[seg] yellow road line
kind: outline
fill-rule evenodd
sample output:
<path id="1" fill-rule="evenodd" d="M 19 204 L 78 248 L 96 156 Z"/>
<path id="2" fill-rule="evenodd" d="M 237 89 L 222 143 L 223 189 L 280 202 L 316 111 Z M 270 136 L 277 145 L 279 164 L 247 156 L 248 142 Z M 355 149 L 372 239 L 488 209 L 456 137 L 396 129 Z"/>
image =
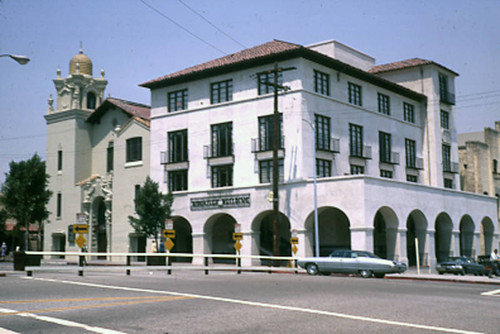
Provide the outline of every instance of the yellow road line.
<path id="1" fill-rule="evenodd" d="M 162 296 L 132 296 L 130 297 L 106 297 L 84 298 L 75 298 L 53 299 L 42 299 L 24 300 L 20 300 L 4 301 L 0 300 L 0 304 L 18 304 L 33 303 L 56 302 L 67 302 L 90 301 L 96 301 L 119 300 L 124 300 L 147 299 L 154 299 Z"/>

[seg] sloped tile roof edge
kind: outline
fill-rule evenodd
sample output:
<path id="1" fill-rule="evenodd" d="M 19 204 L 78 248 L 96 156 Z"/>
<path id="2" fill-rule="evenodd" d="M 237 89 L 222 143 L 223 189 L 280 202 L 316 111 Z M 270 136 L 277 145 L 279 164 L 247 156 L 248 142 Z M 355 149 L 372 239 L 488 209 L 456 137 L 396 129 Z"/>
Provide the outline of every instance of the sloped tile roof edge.
<path id="1" fill-rule="evenodd" d="M 404 69 L 421 66 L 426 65 L 435 65 L 444 69 L 452 73 L 457 76 L 459 76 L 459 74 L 452 70 L 442 65 L 431 60 L 424 59 L 420 58 L 413 58 L 409 59 L 385 64 L 377 65 L 372 68 L 368 71 L 369 73 L 376 74 Z"/>
<path id="2" fill-rule="evenodd" d="M 120 109 L 131 116 L 138 117 L 148 122 L 149 122 L 150 118 L 150 106 L 134 102 L 112 97 L 107 97 L 104 101 L 87 119 L 88 122 L 93 122 L 98 120 L 106 111 L 110 106 L 114 106 Z"/>

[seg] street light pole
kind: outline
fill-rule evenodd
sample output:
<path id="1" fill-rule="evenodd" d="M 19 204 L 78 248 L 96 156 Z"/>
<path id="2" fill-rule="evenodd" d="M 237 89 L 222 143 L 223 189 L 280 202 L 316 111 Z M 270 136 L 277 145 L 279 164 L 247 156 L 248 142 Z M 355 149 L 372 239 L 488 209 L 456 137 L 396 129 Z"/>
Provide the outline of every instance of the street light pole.
<path id="1" fill-rule="evenodd" d="M 312 123 L 307 120 L 303 119 L 303 121 L 307 123 L 311 128 L 313 132 L 313 176 L 314 200 L 314 230 L 315 252 L 315 256 L 318 257 L 320 256 L 319 247 L 319 231 L 317 203 L 317 177 L 316 154 L 316 138 L 315 127 Z"/>
<path id="2" fill-rule="evenodd" d="M 30 60 L 28 57 L 20 55 L 6 54 L 0 54 L 0 57 L 9 57 L 17 62 L 22 65 L 23 65 L 27 64 Z"/>

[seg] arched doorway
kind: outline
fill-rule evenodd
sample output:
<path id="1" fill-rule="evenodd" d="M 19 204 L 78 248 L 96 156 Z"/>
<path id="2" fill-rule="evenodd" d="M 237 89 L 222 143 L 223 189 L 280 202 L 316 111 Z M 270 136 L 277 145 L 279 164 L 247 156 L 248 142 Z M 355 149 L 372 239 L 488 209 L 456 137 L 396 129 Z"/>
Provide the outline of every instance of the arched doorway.
<path id="1" fill-rule="evenodd" d="M 407 244 L 407 254 L 409 266 L 416 266 L 417 262 L 417 258 L 416 239 L 418 242 L 418 254 L 420 263 L 418 264 L 423 265 L 427 263 L 425 256 L 427 221 L 424 215 L 421 211 L 415 210 L 408 216 L 407 223 L 407 231 L 406 235 L 407 239 L 406 246 Z"/>
<path id="2" fill-rule="evenodd" d="M 481 231 L 480 238 L 481 250 L 481 254 L 479 255 L 489 255 L 492 251 L 493 238 L 494 230 L 494 225 L 492 221 L 489 217 L 485 217 L 481 222 Z"/>
<path id="3" fill-rule="evenodd" d="M 175 234 L 174 245 L 171 251 L 173 253 L 182 253 L 193 254 L 192 228 L 189 222 L 185 218 L 181 217 L 173 217 L 173 225 L 176 235 Z M 178 262 L 192 262 L 192 257 L 173 257 L 171 261 Z"/>
<path id="4" fill-rule="evenodd" d="M 459 229 L 460 229 L 460 239 L 459 237 L 460 245 L 460 255 L 470 257 L 475 256 L 473 249 L 474 230 L 475 228 L 472 219 L 468 214 L 461 218 Z"/>
<path id="5" fill-rule="evenodd" d="M 344 212 L 337 208 L 329 207 L 318 208 L 319 248 L 320 256 L 327 256 L 336 249 L 351 249 L 351 242 L 350 223 L 348 218 Z M 314 254 L 315 247 L 314 228 L 314 213 L 311 213 L 308 217 L 305 225 L 307 233 L 310 239 L 310 245 L 312 245 L 312 253 Z"/>
<path id="6" fill-rule="evenodd" d="M 101 253 L 107 253 L 107 237 L 106 214 L 106 206 L 103 197 L 97 197 L 94 202 L 93 209 L 93 243 L 92 250 Z M 106 255 L 98 256 L 98 259 L 106 259 Z"/>
<path id="7" fill-rule="evenodd" d="M 373 252 L 380 257 L 386 259 L 394 259 L 396 251 L 397 230 L 398 222 L 397 217 L 392 209 L 385 207 L 379 209 L 375 215 L 374 222 L 373 243 L 374 247 Z"/>
<path id="8" fill-rule="evenodd" d="M 209 219 L 205 225 L 205 237 L 206 245 L 208 249 L 208 253 L 215 254 L 237 254 L 234 245 L 233 234 L 235 230 L 236 220 L 231 216 L 227 214 L 218 214 L 209 218 Z M 219 258 L 213 258 L 214 263 L 235 263 L 235 259 Z"/>
<path id="9" fill-rule="evenodd" d="M 266 256 L 274 256 L 274 220 L 272 211 L 266 211 L 258 216 L 254 222 L 253 227 L 254 235 L 258 235 L 258 242 L 257 246 L 259 255 Z M 278 256 L 291 256 L 291 247 L 290 240 L 291 234 L 290 227 L 290 223 L 287 217 L 281 213 L 279 214 L 277 225 L 277 236 Z M 260 264 L 269 265 L 269 260 L 262 260 Z M 280 264 L 288 264 L 287 260 Z"/>
<path id="10" fill-rule="evenodd" d="M 435 255 L 438 262 L 444 261 L 450 256 L 452 231 L 453 225 L 451 219 L 447 213 L 441 213 L 437 218 L 435 224 Z"/>

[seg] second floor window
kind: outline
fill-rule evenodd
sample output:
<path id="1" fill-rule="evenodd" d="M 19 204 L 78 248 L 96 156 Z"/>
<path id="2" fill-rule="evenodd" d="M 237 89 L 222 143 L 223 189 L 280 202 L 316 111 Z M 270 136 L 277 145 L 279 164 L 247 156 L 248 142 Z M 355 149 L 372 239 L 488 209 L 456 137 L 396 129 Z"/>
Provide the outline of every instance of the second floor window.
<path id="1" fill-rule="evenodd" d="M 411 123 L 415 123 L 414 110 L 414 106 L 410 104 L 404 102 L 403 104 L 404 108 L 404 120 Z"/>
<path id="2" fill-rule="evenodd" d="M 353 83 L 348 82 L 348 91 L 349 103 L 351 103 L 355 105 L 362 106 L 362 95 L 361 86 Z"/>
<path id="3" fill-rule="evenodd" d="M 188 137 L 187 130 L 178 130 L 180 131 L 168 132 L 168 153 L 169 151 L 168 162 L 173 163 L 184 162 L 188 161 Z"/>
<path id="4" fill-rule="evenodd" d="M 441 110 L 440 113 L 440 119 L 441 127 L 444 129 L 449 129 L 449 114 L 447 111 L 443 110 Z"/>
<path id="5" fill-rule="evenodd" d="M 442 157 L 443 171 L 447 172 L 451 172 L 451 149 L 450 145 L 444 144 L 442 146 Z"/>
<path id="6" fill-rule="evenodd" d="M 265 72 L 263 73 L 259 73 L 258 76 L 258 95 L 268 94 L 269 93 L 273 93 L 274 91 L 274 72 Z M 282 72 L 278 72 L 277 79 L 277 84 L 281 86 L 283 85 L 283 77 Z"/>
<path id="7" fill-rule="evenodd" d="M 259 175 L 260 183 L 271 183 L 273 178 L 273 160 L 262 160 L 264 161 L 259 161 Z M 284 160 L 280 158 L 278 162 L 279 166 L 279 171 L 278 169 L 279 177 L 279 182 L 283 182 L 284 180 Z"/>
<path id="8" fill-rule="evenodd" d="M 354 165 L 350 165 L 350 174 L 353 175 L 364 174 L 364 166 Z"/>
<path id="9" fill-rule="evenodd" d="M 363 155 L 363 127 L 358 125 L 353 124 L 349 124 L 350 142 L 350 155 L 356 157 L 362 157 Z"/>
<path id="10" fill-rule="evenodd" d="M 126 162 L 130 162 L 141 161 L 142 159 L 142 137 L 136 137 L 128 139 L 127 138 L 126 145 Z"/>
<path id="11" fill-rule="evenodd" d="M 390 115 L 391 111 L 390 110 L 390 97 L 384 94 L 380 93 L 378 93 L 378 111 L 383 114 L 388 115 Z"/>
<path id="12" fill-rule="evenodd" d="M 212 166 L 211 169 L 211 175 L 212 187 L 215 188 L 231 186 L 233 185 L 233 165 L 223 165 L 221 166 Z"/>
<path id="13" fill-rule="evenodd" d="M 177 91 L 168 93 L 168 111 L 170 112 L 187 109 L 187 97 L 188 93 L 187 89 Z"/>
<path id="14" fill-rule="evenodd" d="M 176 191 L 183 191 L 188 190 L 188 170 L 180 170 L 176 171 L 169 171 L 168 174 L 168 183 L 169 189 L 171 192 Z"/>
<path id="15" fill-rule="evenodd" d="M 211 84 L 211 104 L 214 104 L 224 102 L 232 101 L 233 89 L 233 87 L 232 80 L 228 80 L 224 81 L 218 82 Z"/>
<path id="16" fill-rule="evenodd" d="M 332 162 L 330 160 L 318 159 L 316 161 L 316 174 L 318 178 L 329 177 L 331 176 L 331 166 Z"/>
<path id="17" fill-rule="evenodd" d="M 217 157 L 228 156 L 232 155 L 232 123 L 231 122 L 225 123 L 220 124 L 212 125 L 212 135 L 211 146 L 212 148 L 211 157 Z"/>
<path id="18" fill-rule="evenodd" d="M 316 149 L 321 150 L 330 151 L 330 119 L 331 118 L 319 115 L 315 115 L 316 145 Z"/>
<path id="19" fill-rule="evenodd" d="M 330 95 L 329 80 L 329 75 L 325 73 L 318 71 L 314 70 L 314 91 L 317 93 L 329 96 Z"/>
<path id="20" fill-rule="evenodd" d="M 391 163 L 391 135 L 387 133 L 383 132 L 379 132 L 379 154 L 380 162 L 389 163 Z"/>
<path id="21" fill-rule="evenodd" d="M 259 117 L 259 151 L 268 151 L 273 149 L 274 127 L 273 125 L 274 115 Z M 280 113 L 279 118 L 279 123 L 277 127 L 278 145 L 279 149 L 283 148 L 282 131 L 282 116 Z"/>
<path id="22" fill-rule="evenodd" d="M 406 163 L 406 167 L 411 168 L 415 168 L 416 166 L 416 142 L 413 140 L 409 139 L 405 139 L 405 143 Z"/>

